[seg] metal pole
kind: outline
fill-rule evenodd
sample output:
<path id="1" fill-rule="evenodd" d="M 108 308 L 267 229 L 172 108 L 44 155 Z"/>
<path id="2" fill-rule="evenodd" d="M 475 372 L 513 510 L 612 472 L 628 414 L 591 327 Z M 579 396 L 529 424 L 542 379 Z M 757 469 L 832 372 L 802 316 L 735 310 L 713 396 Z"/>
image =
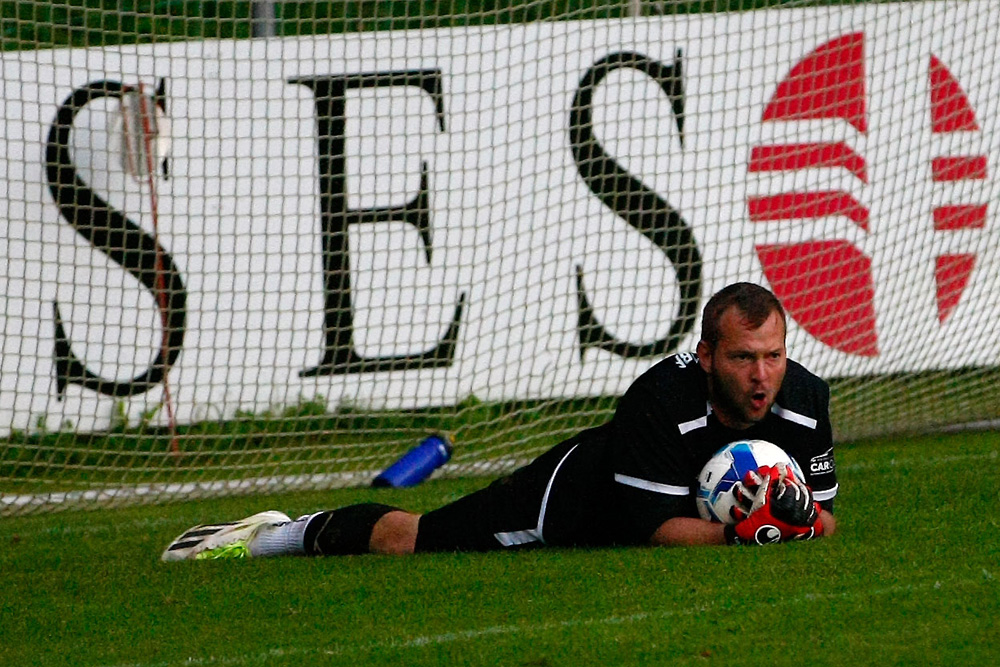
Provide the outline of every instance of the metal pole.
<path id="1" fill-rule="evenodd" d="M 253 38 L 262 38 L 275 37 L 277 34 L 277 24 L 275 8 L 275 4 L 273 0 L 252 0 L 251 25 Z"/>

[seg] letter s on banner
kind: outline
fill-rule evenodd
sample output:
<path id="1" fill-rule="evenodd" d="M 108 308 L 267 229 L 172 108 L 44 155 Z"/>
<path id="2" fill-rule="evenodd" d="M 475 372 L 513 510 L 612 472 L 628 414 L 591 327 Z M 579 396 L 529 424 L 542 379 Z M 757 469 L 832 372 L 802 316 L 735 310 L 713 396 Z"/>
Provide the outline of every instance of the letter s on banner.
<path id="1" fill-rule="evenodd" d="M 610 54 L 593 65 L 582 78 L 570 111 L 570 142 L 578 171 L 588 187 L 604 205 L 660 248 L 673 264 L 681 296 L 677 313 L 667 337 L 645 344 L 636 344 L 615 339 L 597 320 L 584 290 L 582 267 L 577 266 L 577 290 L 579 307 L 578 326 L 581 359 L 587 347 L 596 347 L 630 359 L 662 356 L 676 349 L 680 341 L 694 326 L 700 300 L 702 259 L 691 229 L 676 209 L 624 169 L 605 152 L 595 136 L 592 115 L 594 90 L 611 72 L 623 68 L 635 69 L 654 79 L 671 101 L 674 118 L 683 148 L 684 93 L 680 50 L 673 64 L 666 65 L 637 53 L 626 52 Z"/>
<path id="2" fill-rule="evenodd" d="M 49 133 L 46 149 L 46 168 L 49 187 L 61 214 L 83 238 L 142 283 L 153 295 L 160 313 L 162 344 L 156 358 L 145 372 L 127 381 L 107 380 L 90 371 L 74 353 L 64 328 L 58 304 L 54 301 L 55 333 L 55 365 L 58 396 L 62 397 L 68 384 L 77 384 L 102 394 L 118 397 L 130 396 L 146 392 L 161 383 L 180 353 L 185 335 L 186 307 L 186 290 L 179 271 L 171 256 L 137 225 L 107 203 L 83 182 L 71 157 L 70 136 L 76 115 L 89 103 L 103 97 L 121 98 L 125 88 L 119 81 L 97 81 L 77 89 L 61 104 Z M 167 299 L 156 298 L 159 290 L 166 292 Z M 157 256 L 161 264 L 157 272 Z"/>

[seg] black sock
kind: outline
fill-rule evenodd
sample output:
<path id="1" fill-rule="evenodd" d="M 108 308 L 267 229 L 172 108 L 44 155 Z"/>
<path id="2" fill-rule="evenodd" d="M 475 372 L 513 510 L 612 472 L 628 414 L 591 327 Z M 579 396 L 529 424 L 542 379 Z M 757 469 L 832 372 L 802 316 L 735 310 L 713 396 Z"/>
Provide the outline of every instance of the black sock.
<path id="1" fill-rule="evenodd" d="M 312 517 L 306 527 L 304 535 L 304 545 L 306 553 L 313 556 L 369 554 L 369 544 L 373 528 L 379 519 L 390 511 L 399 511 L 399 508 L 375 503 L 364 503 L 318 513 Z"/>

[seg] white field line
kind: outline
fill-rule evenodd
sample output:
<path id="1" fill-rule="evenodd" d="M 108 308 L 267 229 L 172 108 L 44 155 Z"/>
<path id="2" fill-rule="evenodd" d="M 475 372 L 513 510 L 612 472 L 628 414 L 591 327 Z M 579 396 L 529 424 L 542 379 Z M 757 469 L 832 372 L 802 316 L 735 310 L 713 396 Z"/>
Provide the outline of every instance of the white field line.
<path id="1" fill-rule="evenodd" d="M 391 638 L 356 645 L 336 644 L 320 647 L 300 647 L 271 649 L 263 652 L 225 656 L 189 657 L 172 661 L 120 663 L 103 667 L 192 667 L 222 665 L 265 665 L 277 658 L 305 659 L 314 656 L 318 658 L 343 657 L 383 650 L 405 650 L 436 646 L 491 637 L 546 634 L 567 629 L 619 625 L 623 626 L 646 621 L 660 621 L 674 617 L 685 617 L 713 612 L 718 605 L 710 603 L 694 607 L 583 619 L 568 619 L 536 624 L 504 624 L 451 632 L 402 638 Z M 994 574 L 984 569 L 981 578 L 963 578 L 952 581 L 920 584 L 902 584 L 880 589 L 848 590 L 837 593 L 809 594 L 779 599 L 772 607 L 791 607 L 830 600 L 848 600 L 860 597 L 878 597 L 916 591 L 931 591 L 950 596 L 955 595 L 954 588 L 994 581 Z"/>
<path id="2" fill-rule="evenodd" d="M 98 506 L 116 506 L 146 502 L 271 493 L 279 491 L 312 490 L 367 486 L 381 471 L 375 470 L 366 471 L 276 476 L 205 482 L 163 483 L 101 488 L 76 491 L 27 494 L 0 494 L 0 516 L 26 510 L 55 509 L 73 505 L 88 504 Z M 447 464 L 434 473 L 436 478 L 491 475 L 506 472 L 526 463 L 528 459 L 501 458 L 482 462 Z"/>
<path id="3" fill-rule="evenodd" d="M 99 503 L 103 506 L 128 504 L 141 500 L 193 499 L 212 496 L 263 493 L 301 489 L 321 490 L 346 486 L 342 484 L 321 484 L 333 480 L 341 481 L 348 475 L 356 475 L 359 479 L 370 480 L 376 473 L 345 473 L 341 474 L 262 478 L 226 482 L 152 485 L 59 494 L 13 495 L 0 495 L 0 515 L 30 505 L 32 509 L 82 503 Z M 887 465 L 892 468 L 927 467 L 986 460 L 997 460 L 1000 456 L 997 450 L 983 453 L 950 455 L 937 457 L 917 457 L 893 458 L 886 462 L 870 462 L 838 465 L 840 472 L 851 472 L 885 467 Z M 90 534 L 131 526 L 139 528 L 160 524 L 174 523 L 172 519 L 163 518 L 154 520 L 112 521 L 105 525 L 89 522 L 85 525 L 51 528 L 40 532 L 50 532 Z M 443 467 L 441 476 L 485 474 L 482 470 L 473 470 L 473 464 L 464 464 L 461 469 L 450 465 Z M 292 482 L 310 481 L 317 482 L 312 486 L 295 486 Z M 516 467 L 524 461 L 510 460 L 504 465 Z M 154 487 L 165 487 L 161 494 L 154 493 Z M 22 537 L 33 533 L 21 531 Z"/>

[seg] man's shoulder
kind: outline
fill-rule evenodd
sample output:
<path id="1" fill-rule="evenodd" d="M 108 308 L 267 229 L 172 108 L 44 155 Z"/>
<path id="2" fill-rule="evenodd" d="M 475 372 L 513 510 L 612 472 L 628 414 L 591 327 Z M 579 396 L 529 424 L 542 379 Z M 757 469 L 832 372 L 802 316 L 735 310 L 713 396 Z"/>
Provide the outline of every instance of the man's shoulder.
<path id="1" fill-rule="evenodd" d="M 655 403 L 657 412 L 679 418 L 693 411 L 700 413 L 704 411 L 707 398 L 707 383 L 704 372 L 699 364 L 697 356 L 693 353 L 677 353 L 669 356 L 655 364 L 633 382 L 623 399 L 627 402 L 639 402 L 644 404 L 648 401 Z"/>
<path id="2" fill-rule="evenodd" d="M 652 366 L 646 373 L 655 375 L 674 376 L 690 375 L 703 372 L 701 368 L 697 354 L 694 352 L 679 352 L 670 355 L 664 358 Z"/>
<path id="3" fill-rule="evenodd" d="M 807 369 L 801 364 L 790 359 L 789 358 L 785 377 L 779 397 L 779 402 L 786 407 L 794 409 L 796 408 L 818 413 L 825 413 L 828 409 L 830 397 L 829 385 L 821 378 Z"/>
<path id="4" fill-rule="evenodd" d="M 800 387 L 829 392 L 829 388 L 826 382 L 821 378 L 809 370 L 800 363 L 788 358 L 785 382 L 786 384 L 790 382 Z"/>
<path id="5" fill-rule="evenodd" d="M 691 352 L 673 354 L 663 359 L 654 365 L 641 376 L 639 380 L 656 386 L 673 394 L 679 390 L 696 391 L 706 385 L 705 374 L 700 365 L 697 355 Z"/>

